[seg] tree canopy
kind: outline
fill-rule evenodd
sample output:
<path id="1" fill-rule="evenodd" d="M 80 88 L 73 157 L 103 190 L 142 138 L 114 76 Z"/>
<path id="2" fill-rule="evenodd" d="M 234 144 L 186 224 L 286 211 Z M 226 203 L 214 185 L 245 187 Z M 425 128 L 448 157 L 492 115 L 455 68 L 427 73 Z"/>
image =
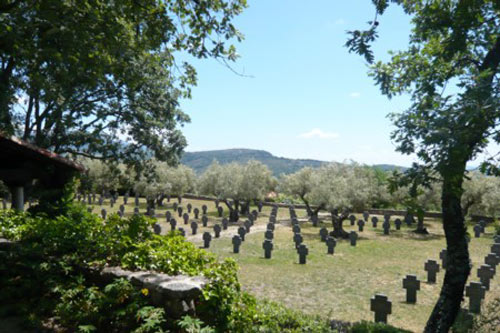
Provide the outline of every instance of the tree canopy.
<path id="1" fill-rule="evenodd" d="M 190 97 L 190 87 L 196 83 L 196 70 L 187 62 L 177 60 L 180 54 L 198 58 L 216 58 L 224 62 L 234 60 L 238 57 L 231 40 L 241 40 L 242 36 L 232 23 L 233 18 L 242 12 L 246 5 L 246 0 L 228 0 L 214 1 L 202 0 L 142 1 L 56 0 L 28 1 L 6 0 L 0 6 L 0 131 L 14 134 L 39 146 L 64 154 L 74 154 L 105 159 L 116 158 L 132 160 L 155 157 L 175 164 L 186 142 L 178 127 L 190 119 L 179 108 L 179 98 Z"/>

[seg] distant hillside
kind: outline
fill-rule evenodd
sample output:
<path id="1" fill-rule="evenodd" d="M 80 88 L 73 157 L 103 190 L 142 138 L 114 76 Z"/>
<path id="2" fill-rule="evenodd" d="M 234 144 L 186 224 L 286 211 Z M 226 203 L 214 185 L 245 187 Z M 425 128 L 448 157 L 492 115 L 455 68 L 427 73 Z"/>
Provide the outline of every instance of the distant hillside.
<path id="1" fill-rule="evenodd" d="M 256 160 L 261 162 L 269 167 L 275 176 L 282 174 L 289 174 L 297 171 L 306 166 L 313 167 L 318 167 L 328 162 L 308 159 L 293 159 L 277 157 L 268 152 L 262 150 L 242 149 L 228 149 L 226 150 L 219 150 L 195 152 L 186 152 L 182 158 L 181 163 L 193 168 L 197 173 L 201 173 L 215 160 L 222 164 L 234 162 L 245 163 L 250 160 Z M 384 170 L 392 170 L 400 167 L 386 164 L 377 166 Z"/>

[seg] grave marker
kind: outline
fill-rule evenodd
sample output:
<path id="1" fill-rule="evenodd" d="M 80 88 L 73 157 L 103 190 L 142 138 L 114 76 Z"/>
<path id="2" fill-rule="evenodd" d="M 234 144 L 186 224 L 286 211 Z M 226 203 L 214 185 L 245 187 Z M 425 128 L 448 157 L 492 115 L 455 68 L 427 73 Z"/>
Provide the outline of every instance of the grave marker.
<path id="1" fill-rule="evenodd" d="M 161 233 L 162 228 L 161 227 L 158 223 L 154 223 L 153 225 L 153 229 L 155 234 L 160 235 Z"/>
<path id="2" fill-rule="evenodd" d="M 170 222 L 171 230 L 172 231 L 174 231 L 176 227 L 177 222 L 176 221 L 175 219 L 170 219 L 169 224 Z"/>
<path id="3" fill-rule="evenodd" d="M 271 255 L 273 248 L 273 244 L 271 240 L 269 239 L 265 239 L 263 243 L 264 255 L 265 258 L 267 259 L 271 259 Z"/>
<path id="4" fill-rule="evenodd" d="M 493 253 L 497 255 L 498 256 L 500 256 L 500 243 L 496 243 L 496 241 L 491 247 L 491 253 Z"/>
<path id="5" fill-rule="evenodd" d="M 207 215 L 203 215 L 202 218 L 202 223 L 203 227 L 207 227 L 208 219 Z"/>
<path id="6" fill-rule="evenodd" d="M 365 222 L 368 222 L 369 214 L 366 210 L 364 213 L 363 211 L 363 218 Z"/>
<path id="7" fill-rule="evenodd" d="M 228 220 L 227 218 L 223 218 L 222 221 L 222 226 L 223 230 L 227 230 L 228 226 Z"/>
<path id="8" fill-rule="evenodd" d="M 479 238 L 481 234 L 481 226 L 477 224 L 473 227 L 473 229 L 475 238 Z"/>
<path id="9" fill-rule="evenodd" d="M 327 254 L 334 254 L 334 250 L 336 246 L 336 239 L 333 237 L 329 236 L 326 241 L 327 249 Z"/>
<path id="10" fill-rule="evenodd" d="M 382 226 L 383 226 L 383 231 L 384 235 L 389 235 L 390 227 L 390 223 L 386 221 L 385 220 Z"/>
<path id="11" fill-rule="evenodd" d="M 178 227 L 178 230 L 181 236 L 185 237 L 186 236 L 186 232 L 185 232 L 184 228 L 180 227 L 179 229 Z"/>
<path id="12" fill-rule="evenodd" d="M 401 219 L 397 218 L 395 221 L 396 230 L 400 230 L 401 228 L 402 223 Z"/>
<path id="13" fill-rule="evenodd" d="M 318 223 L 318 216 L 315 214 L 314 214 L 311 216 L 311 220 L 314 227 L 317 227 Z"/>
<path id="14" fill-rule="evenodd" d="M 293 225 L 292 231 L 295 233 L 300 233 L 301 231 L 301 229 L 299 225 Z"/>
<path id="15" fill-rule="evenodd" d="M 328 235 L 328 230 L 324 227 L 320 229 L 319 233 L 321 237 L 321 241 L 326 242 Z"/>
<path id="16" fill-rule="evenodd" d="M 274 231 L 275 229 L 275 225 L 272 223 L 268 223 L 267 226 L 267 230 L 269 230 Z"/>
<path id="17" fill-rule="evenodd" d="M 498 256 L 494 253 L 489 253 L 485 258 L 485 264 L 490 265 L 495 272 L 496 274 L 496 267 L 500 261 L 500 257 Z"/>
<path id="18" fill-rule="evenodd" d="M 403 288 L 406 289 L 406 302 L 409 303 L 416 303 L 417 297 L 417 291 L 420 290 L 420 282 L 417 278 L 416 275 L 407 275 L 403 280 Z"/>
<path id="19" fill-rule="evenodd" d="M 469 311 L 476 314 L 480 314 L 481 308 L 481 302 L 485 295 L 485 288 L 481 283 L 477 282 L 471 282 L 466 288 L 466 296 L 469 297 Z"/>
<path id="20" fill-rule="evenodd" d="M 481 265 L 477 272 L 477 277 L 481 279 L 480 280 L 481 284 L 484 286 L 485 290 L 489 290 L 490 286 L 490 280 L 494 277 L 495 273 L 494 269 L 489 265 L 485 264 Z"/>
<path id="21" fill-rule="evenodd" d="M 189 219 L 189 215 L 188 213 L 184 213 L 183 216 L 184 224 L 188 224 Z"/>
<path id="22" fill-rule="evenodd" d="M 264 234 L 265 238 L 271 240 L 274 238 L 274 234 L 272 230 L 267 230 Z"/>
<path id="23" fill-rule="evenodd" d="M 351 214 L 349 217 L 351 227 L 352 225 L 353 227 L 356 221 L 356 219 L 355 215 Z M 358 220 L 358 224 L 359 226 L 359 222 Z"/>
<path id="24" fill-rule="evenodd" d="M 195 219 L 198 219 L 199 213 L 199 209 L 198 208 L 194 208 L 193 212 L 195 216 Z"/>
<path id="25" fill-rule="evenodd" d="M 198 225 L 196 221 L 192 221 L 190 225 L 192 230 L 192 235 L 195 235 L 197 233 Z"/>
<path id="26" fill-rule="evenodd" d="M 212 240 L 212 236 L 211 236 L 210 232 L 204 232 L 203 235 L 204 246 L 205 248 L 209 248 L 211 240 Z"/>
<path id="27" fill-rule="evenodd" d="M 204 205 L 202 205 L 202 210 L 203 214 L 207 214 L 207 207 L 204 203 Z"/>
<path id="28" fill-rule="evenodd" d="M 358 231 L 360 232 L 363 232 L 364 227 L 365 223 L 364 221 L 360 219 L 360 221 L 359 219 L 357 223 L 358 227 Z"/>
<path id="29" fill-rule="evenodd" d="M 434 260 L 432 260 L 428 259 L 424 266 L 424 270 L 427 271 L 427 282 L 430 283 L 435 283 L 436 281 L 436 275 L 438 271 L 439 273 L 440 268 L 439 264 Z"/>
<path id="30" fill-rule="evenodd" d="M 377 323 L 381 322 L 382 323 L 387 323 L 387 316 L 392 313 L 392 302 L 388 300 L 388 297 L 384 295 L 380 294 L 376 294 L 375 296 L 371 298 L 370 306 L 371 312 L 372 310 L 375 314 L 375 322 Z"/>
<path id="31" fill-rule="evenodd" d="M 139 208 L 138 207 L 134 207 L 134 215 L 139 215 Z"/>
<path id="32" fill-rule="evenodd" d="M 371 220 L 372 221 L 372 225 L 375 229 L 377 227 L 378 219 L 376 216 L 373 216 Z"/>
<path id="33" fill-rule="evenodd" d="M 172 217 L 171 218 L 171 213 L 170 211 L 166 211 L 165 215 L 166 219 L 166 222 L 170 222 L 170 221 Z"/>
<path id="34" fill-rule="evenodd" d="M 223 208 L 224 207 L 221 206 L 217 207 L 218 215 L 218 217 L 222 217 L 223 213 Z"/>
<path id="35" fill-rule="evenodd" d="M 298 247 L 297 251 L 299 255 L 299 264 L 306 264 L 306 258 L 309 252 L 307 246 L 303 244 L 302 244 Z"/>
<path id="36" fill-rule="evenodd" d="M 186 207 L 187 207 L 187 212 L 190 214 L 192 210 L 192 204 L 190 203 L 188 203 Z"/>
<path id="37" fill-rule="evenodd" d="M 177 209 L 178 214 L 179 218 L 181 218 L 183 213 L 183 207 L 181 206 L 180 205 Z"/>
<path id="38" fill-rule="evenodd" d="M 350 244 L 352 246 L 356 246 L 358 235 L 355 231 L 351 231 L 349 234 Z"/>
<path id="39" fill-rule="evenodd" d="M 219 224 L 215 224 L 213 228 L 215 236 L 215 238 L 219 238 L 220 237 L 221 227 Z"/>
<path id="40" fill-rule="evenodd" d="M 298 250 L 298 247 L 302 244 L 303 240 L 303 238 L 301 234 L 299 233 L 295 233 L 293 238 L 294 244 L 295 242 L 295 246 Z"/>
<path id="41" fill-rule="evenodd" d="M 101 211 L 101 215 L 102 219 L 104 219 L 105 221 L 107 214 L 107 213 L 106 209 L 103 208 Z"/>
<path id="42" fill-rule="evenodd" d="M 239 249 L 242 242 L 242 240 L 239 235 L 234 235 L 232 239 L 233 249 L 233 253 L 239 253 Z"/>
<path id="43" fill-rule="evenodd" d="M 262 210 L 263 204 L 260 200 L 257 207 L 258 207 L 258 212 L 260 213 Z"/>
<path id="44" fill-rule="evenodd" d="M 243 227 L 239 227 L 237 231 L 241 239 L 241 241 L 245 241 L 245 239 L 246 229 Z"/>

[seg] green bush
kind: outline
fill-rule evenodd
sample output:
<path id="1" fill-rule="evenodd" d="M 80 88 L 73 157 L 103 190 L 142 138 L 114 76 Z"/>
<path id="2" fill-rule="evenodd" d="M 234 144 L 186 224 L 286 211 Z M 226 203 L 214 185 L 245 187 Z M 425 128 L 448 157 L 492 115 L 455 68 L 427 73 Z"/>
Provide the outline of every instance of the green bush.
<path id="1" fill-rule="evenodd" d="M 363 321 L 359 323 L 355 323 L 352 327 L 351 332 L 354 333 L 410 333 L 410 331 L 400 329 L 386 324 L 369 322 L 365 321 Z"/>

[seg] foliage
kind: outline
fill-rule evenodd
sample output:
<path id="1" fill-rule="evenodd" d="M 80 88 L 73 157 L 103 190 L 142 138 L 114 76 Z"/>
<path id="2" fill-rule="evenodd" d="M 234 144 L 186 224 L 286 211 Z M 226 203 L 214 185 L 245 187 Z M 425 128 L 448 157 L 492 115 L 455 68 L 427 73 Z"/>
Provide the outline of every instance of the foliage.
<path id="1" fill-rule="evenodd" d="M 188 316 L 183 316 L 182 320 L 178 321 L 178 326 L 183 329 L 186 333 L 213 333 L 216 331 L 209 327 L 203 327 L 203 322 L 199 319 Z"/>
<path id="2" fill-rule="evenodd" d="M 497 217 L 499 213 L 498 207 L 498 203 L 500 200 L 500 179 L 497 177 L 486 176 L 478 172 L 469 172 L 463 184 L 464 190 L 461 202 L 464 215 L 473 214 L 486 216 Z"/>
<path id="3" fill-rule="evenodd" d="M 86 171 L 80 176 L 81 185 L 80 183 L 80 193 L 108 193 L 112 191 L 116 191 L 118 189 L 122 172 L 122 168 L 115 164 L 110 162 L 106 162 L 99 160 L 87 158 L 80 158 L 79 163 L 83 165 Z"/>
<path id="4" fill-rule="evenodd" d="M 363 322 L 354 324 L 350 332 L 355 333 L 401 333 L 410 332 L 405 330 L 399 329 L 389 325 L 381 323 L 377 323 L 362 321 Z"/>
<path id="5" fill-rule="evenodd" d="M 157 158 L 175 163 L 186 144 L 185 138 L 177 127 L 190 120 L 180 109 L 177 104 L 181 98 L 190 96 L 190 87 L 196 83 L 196 71 L 188 62 L 176 63 L 177 56 L 181 53 L 196 58 L 214 57 L 222 62 L 234 61 L 238 56 L 232 42 L 244 38 L 231 22 L 246 6 L 246 0 L 198 1 L 96 1 L 90 0 L 24 1 L 8 0 L 0 4 L 0 130 L 15 134 L 39 146 L 60 153 L 67 153 L 104 158 L 122 158 L 133 161 L 154 154 Z M 124 138 L 129 142 L 123 145 Z"/>

